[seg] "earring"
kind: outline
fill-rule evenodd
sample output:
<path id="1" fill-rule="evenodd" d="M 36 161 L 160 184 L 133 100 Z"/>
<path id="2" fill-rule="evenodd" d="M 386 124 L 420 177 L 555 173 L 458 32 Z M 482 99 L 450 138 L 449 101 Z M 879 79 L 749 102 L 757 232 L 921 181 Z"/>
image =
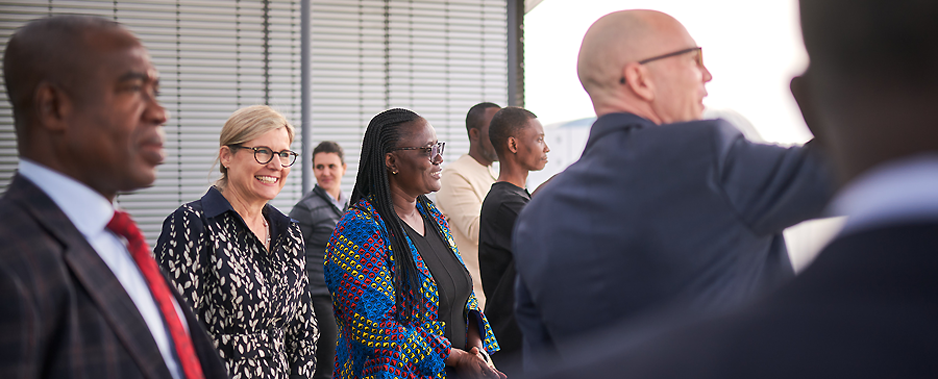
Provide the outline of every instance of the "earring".
<path id="1" fill-rule="evenodd" d="M 392 171 L 393 176 L 394 175 L 397 175 L 398 173 L 398 171 L 396 170 L 394 171 Z"/>

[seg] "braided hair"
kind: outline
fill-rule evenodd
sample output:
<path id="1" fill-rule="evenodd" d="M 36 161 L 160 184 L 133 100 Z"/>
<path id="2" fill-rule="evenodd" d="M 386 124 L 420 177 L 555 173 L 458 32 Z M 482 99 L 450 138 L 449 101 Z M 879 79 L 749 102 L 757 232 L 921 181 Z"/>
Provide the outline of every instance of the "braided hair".
<path id="1" fill-rule="evenodd" d="M 385 158 L 397 146 L 403 134 L 402 125 L 421 119 L 420 115 L 410 110 L 401 108 L 394 108 L 381 112 L 372 118 L 364 135 L 359 168 L 354 188 L 350 198 L 350 204 L 356 204 L 359 200 L 371 198 L 371 204 L 385 223 L 389 237 L 389 244 L 396 267 L 393 274 L 393 280 L 397 318 L 403 324 L 407 324 L 427 310 L 420 294 L 421 286 L 415 261 L 407 244 L 403 222 L 394 210 Z M 422 195 L 417 200 L 426 210 L 430 201 Z M 431 222 L 436 232 L 442 236 L 442 231 L 437 223 Z"/>

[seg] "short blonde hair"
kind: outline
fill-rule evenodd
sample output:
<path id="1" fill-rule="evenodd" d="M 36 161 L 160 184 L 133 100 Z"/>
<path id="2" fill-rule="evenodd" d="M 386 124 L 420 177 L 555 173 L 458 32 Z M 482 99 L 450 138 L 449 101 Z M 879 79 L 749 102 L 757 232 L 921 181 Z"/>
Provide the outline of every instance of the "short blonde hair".
<path id="1" fill-rule="evenodd" d="M 219 139 L 219 147 L 234 145 L 244 143 L 254 139 L 270 131 L 285 127 L 291 144 L 295 135 L 295 129 L 283 115 L 267 105 L 254 105 L 239 109 L 232 114 L 226 122 L 221 131 Z M 224 189 L 228 183 L 227 168 L 219 164 L 219 170 L 222 174 L 215 184 L 219 188 Z M 220 160 L 221 150 L 216 158 L 216 165 Z"/>

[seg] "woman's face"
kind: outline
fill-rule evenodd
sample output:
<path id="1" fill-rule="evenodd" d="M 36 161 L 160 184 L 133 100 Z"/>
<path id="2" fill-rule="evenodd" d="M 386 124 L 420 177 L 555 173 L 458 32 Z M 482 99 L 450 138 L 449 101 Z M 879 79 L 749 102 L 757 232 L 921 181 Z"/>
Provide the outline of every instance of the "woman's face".
<path id="1" fill-rule="evenodd" d="M 328 192 L 340 187 L 342 177 L 346 170 L 346 164 L 342 162 L 337 153 L 320 152 L 314 155 L 313 160 L 313 172 L 317 180 L 317 184 Z"/>
<path id="2" fill-rule="evenodd" d="M 393 151 L 386 156 L 386 164 L 389 171 L 389 183 L 392 189 L 401 191 L 409 197 L 415 198 L 439 190 L 441 186 L 440 179 L 442 169 L 440 165 L 443 161 L 441 154 L 431 155 L 431 148 L 438 143 L 435 131 L 431 125 L 424 119 L 420 118 L 411 122 L 401 125 L 402 137 L 395 148 L 418 148 L 420 149 L 397 150 Z"/>
<path id="3" fill-rule="evenodd" d="M 272 153 L 290 149 L 290 141 L 286 128 L 282 127 L 267 132 L 256 138 L 241 144 L 242 148 L 220 147 L 220 161 L 227 169 L 228 183 L 225 191 L 231 191 L 240 198 L 248 202 L 266 202 L 275 198 L 281 190 L 290 171 L 290 167 L 283 167 L 279 158 L 274 154 L 273 158 L 266 164 L 259 163 L 255 158 L 255 151 L 249 148 L 263 148 Z"/>

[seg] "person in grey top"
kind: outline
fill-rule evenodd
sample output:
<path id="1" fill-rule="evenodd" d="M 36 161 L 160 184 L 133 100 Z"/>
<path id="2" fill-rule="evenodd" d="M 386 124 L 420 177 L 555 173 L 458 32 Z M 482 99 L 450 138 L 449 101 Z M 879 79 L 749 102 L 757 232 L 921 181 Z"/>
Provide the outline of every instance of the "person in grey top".
<path id="1" fill-rule="evenodd" d="M 309 279 L 309 287 L 321 332 L 317 350 L 317 361 L 322 363 L 317 368 L 314 378 L 332 378 L 337 331 L 330 294 L 325 284 L 323 271 L 324 251 L 338 221 L 347 209 L 347 198 L 341 193 L 341 179 L 347 168 L 344 158 L 343 149 L 334 141 L 323 141 L 313 150 L 313 171 L 317 181 L 316 186 L 295 205 L 289 216 L 299 224 L 305 241 L 307 272 Z"/>

